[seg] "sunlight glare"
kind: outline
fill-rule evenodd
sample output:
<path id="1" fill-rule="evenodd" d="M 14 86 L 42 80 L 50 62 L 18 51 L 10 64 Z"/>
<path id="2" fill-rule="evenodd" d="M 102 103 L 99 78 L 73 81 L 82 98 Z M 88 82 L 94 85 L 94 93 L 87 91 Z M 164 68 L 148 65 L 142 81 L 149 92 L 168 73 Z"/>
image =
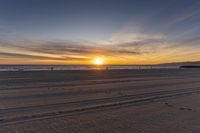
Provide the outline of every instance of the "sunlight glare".
<path id="1" fill-rule="evenodd" d="M 103 65 L 104 63 L 104 59 L 99 57 L 98 57 L 94 59 L 93 62 L 94 65 Z"/>

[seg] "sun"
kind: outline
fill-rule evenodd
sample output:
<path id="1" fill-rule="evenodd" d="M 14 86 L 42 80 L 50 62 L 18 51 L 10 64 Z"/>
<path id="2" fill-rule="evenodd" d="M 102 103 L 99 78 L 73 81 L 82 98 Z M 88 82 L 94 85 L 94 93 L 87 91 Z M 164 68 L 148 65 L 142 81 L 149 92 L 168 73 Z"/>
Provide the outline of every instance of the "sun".
<path id="1" fill-rule="evenodd" d="M 92 62 L 94 65 L 103 65 L 104 63 L 104 59 L 100 57 L 96 57 L 98 58 L 94 58 Z"/>

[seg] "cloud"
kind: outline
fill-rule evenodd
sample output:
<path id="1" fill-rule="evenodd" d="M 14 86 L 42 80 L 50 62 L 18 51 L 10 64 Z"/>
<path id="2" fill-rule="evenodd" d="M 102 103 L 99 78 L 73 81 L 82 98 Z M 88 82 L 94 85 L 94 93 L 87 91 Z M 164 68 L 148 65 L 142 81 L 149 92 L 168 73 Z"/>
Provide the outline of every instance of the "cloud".
<path id="1" fill-rule="evenodd" d="M 61 58 L 57 57 L 51 57 L 36 55 L 32 55 L 26 54 L 14 53 L 0 52 L 0 56 L 3 57 L 10 58 L 8 57 L 15 58 L 29 58 L 33 59 L 48 60 L 57 60 L 61 61 L 74 60 L 84 60 L 82 58 L 78 58 L 66 57 L 59 57 Z"/>
<path id="2" fill-rule="evenodd" d="M 168 41 L 166 35 L 162 34 L 153 34 L 129 33 L 120 33 L 122 34 L 115 35 L 107 39 L 99 41 L 94 41 L 78 40 L 74 41 L 64 40 L 29 40 L 7 41 L 0 41 L 0 55 L 1 59 L 4 58 L 16 58 L 20 59 L 25 58 L 37 60 L 43 60 L 66 61 L 88 61 L 96 55 L 100 55 L 108 57 L 113 57 L 117 60 L 124 58 L 125 59 L 132 57 L 135 59 L 144 58 L 147 60 L 151 57 L 155 60 L 161 59 L 167 57 L 173 57 L 174 54 L 179 53 L 186 53 L 185 49 L 179 46 L 177 42 Z"/>
<path id="3" fill-rule="evenodd" d="M 173 15 L 171 16 L 173 16 L 172 20 L 170 24 L 172 25 L 176 24 L 175 25 L 187 20 L 188 20 L 195 17 L 199 15 L 200 11 L 199 7 L 200 3 L 198 0 L 197 3 L 193 3 L 193 5 L 191 6 L 185 7 L 181 10 L 180 11 Z"/>
<path id="4" fill-rule="evenodd" d="M 162 45 L 166 42 L 166 36 L 163 34 L 150 34 L 132 33 L 122 33 L 117 35 L 116 35 L 111 38 L 111 43 L 114 43 L 118 48 L 123 49 L 127 49 L 135 51 L 137 51 L 137 53 L 143 54 L 154 53 L 158 50 L 159 50 Z"/>
<path id="5" fill-rule="evenodd" d="M 103 44 L 99 44 L 99 42 L 81 41 L 63 41 L 59 40 L 47 41 L 37 41 L 21 40 L 23 41 L 7 42 L 0 42 L 0 47 L 3 49 L 10 49 L 19 53 L 21 53 L 23 54 L 28 52 L 36 54 L 37 52 L 40 56 L 40 54 L 57 55 L 55 56 L 66 57 L 70 56 L 69 57 L 76 55 L 74 56 L 83 56 L 83 58 L 88 58 L 91 56 L 89 55 L 100 54 L 107 55 L 111 56 L 117 54 L 141 54 L 136 51 L 119 48 L 118 46 L 114 46 Z"/>
<path id="6" fill-rule="evenodd" d="M 160 40 L 164 38 L 166 36 L 163 34 L 152 34 L 136 33 L 122 33 L 114 35 L 113 35 L 109 40 L 114 43 L 118 43 L 133 42 L 137 42 L 149 40 Z"/>
<path id="7" fill-rule="evenodd" d="M 0 48 L 2 49 L 0 55 L 5 57 L 26 58 L 34 59 L 39 60 L 66 60 L 64 61 L 73 60 L 90 60 L 95 55 L 101 55 L 111 57 L 126 58 L 126 56 L 133 56 L 137 55 L 156 53 L 154 52 L 160 51 L 160 48 L 165 40 L 165 36 L 162 34 L 155 34 L 155 35 L 136 33 L 123 33 L 115 35 L 111 37 L 102 41 L 94 41 L 78 40 L 74 41 L 64 40 L 28 40 L 8 41 L 4 41 L 0 42 Z M 3 50 L 4 50 L 7 49 L 6 54 Z"/>

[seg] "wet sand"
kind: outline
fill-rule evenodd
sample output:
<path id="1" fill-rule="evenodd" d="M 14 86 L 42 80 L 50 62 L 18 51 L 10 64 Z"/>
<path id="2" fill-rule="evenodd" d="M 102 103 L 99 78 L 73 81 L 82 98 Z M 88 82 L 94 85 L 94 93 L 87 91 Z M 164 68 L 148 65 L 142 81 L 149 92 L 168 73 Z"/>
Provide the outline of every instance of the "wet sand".
<path id="1" fill-rule="evenodd" d="M 68 71 L 46 71 L 0 72 L 0 133 L 86 133 L 147 133 L 196 133 L 200 133 L 200 127 L 200 69 L 160 69 L 152 70 L 108 70 Z"/>

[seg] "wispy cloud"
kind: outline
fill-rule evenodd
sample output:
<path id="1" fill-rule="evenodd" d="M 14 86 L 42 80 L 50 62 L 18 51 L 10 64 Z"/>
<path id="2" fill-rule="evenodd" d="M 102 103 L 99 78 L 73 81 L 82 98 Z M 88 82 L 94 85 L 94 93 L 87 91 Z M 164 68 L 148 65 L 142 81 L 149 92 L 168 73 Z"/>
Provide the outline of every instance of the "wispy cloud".
<path id="1" fill-rule="evenodd" d="M 2 57 L 11 58 L 29 58 L 33 59 L 48 60 L 56 60 L 60 61 L 75 60 L 83 60 L 83 58 L 79 58 L 65 57 L 51 57 L 45 56 L 35 55 L 27 54 L 13 53 L 4 52 L 0 52 L 0 56 Z"/>
<path id="2" fill-rule="evenodd" d="M 154 60 L 163 59 L 167 57 L 174 57 L 173 55 L 177 54 L 182 52 L 181 56 L 188 53 L 184 49 L 179 47 L 180 42 L 168 41 L 166 35 L 162 34 L 153 34 L 131 33 L 124 33 L 115 35 L 107 39 L 99 41 L 94 41 L 78 40 L 74 41 L 62 40 L 29 40 L 7 41 L 0 41 L 0 58 L 3 59 L 8 58 L 6 59 L 13 58 L 23 58 L 35 60 L 43 60 L 66 61 L 86 61 L 90 60 L 95 55 L 102 55 L 108 57 L 114 57 L 117 61 L 123 58 L 128 60 L 138 58 L 145 58 L 147 61 L 150 57 Z M 198 41 L 198 38 L 194 39 Z"/>
<path id="3" fill-rule="evenodd" d="M 7 48 L 8 49 L 12 49 L 12 50 L 20 53 L 21 51 L 24 55 L 23 51 L 34 53 L 43 54 L 58 55 L 62 57 L 65 56 L 81 55 L 87 57 L 94 54 L 103 54 L 107 55 L 120 54 L 140 54 L 136 51 L 123 49 L 118 48 L 118 46 L 103 44 L 100 45 L 99 42 L 81 41 L 63 41 L 59 40 L 55 41 L 34 41 L 22 40 L 24 41 L 6 42 L 1 42 L 0 45 L 3 49 Z"/>

